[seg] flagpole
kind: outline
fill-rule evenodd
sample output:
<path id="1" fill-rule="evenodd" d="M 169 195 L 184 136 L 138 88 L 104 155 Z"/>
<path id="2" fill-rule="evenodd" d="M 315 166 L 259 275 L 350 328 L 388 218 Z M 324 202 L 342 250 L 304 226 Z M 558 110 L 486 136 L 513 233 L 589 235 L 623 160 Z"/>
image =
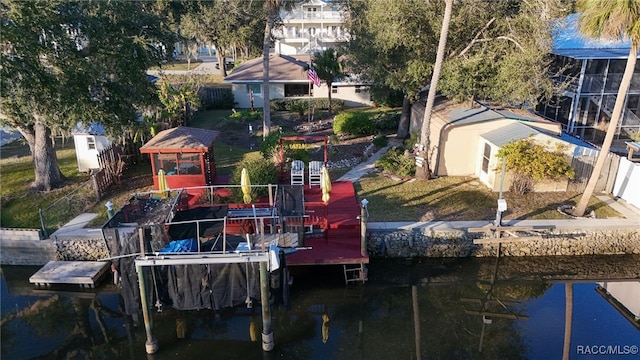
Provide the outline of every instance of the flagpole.
<path id="1" fill-rule="evenodd" d="M 311 87 L 312 81 L 313 80 L 309 79 L 309 89 L 308 94 L 309 98 L 308 103 L 308 131 L 311 132 L 311 102 L 312 104 L 311 97 Z M 309 64 L 309 71 L 311 71 L 311 61 Z"/>

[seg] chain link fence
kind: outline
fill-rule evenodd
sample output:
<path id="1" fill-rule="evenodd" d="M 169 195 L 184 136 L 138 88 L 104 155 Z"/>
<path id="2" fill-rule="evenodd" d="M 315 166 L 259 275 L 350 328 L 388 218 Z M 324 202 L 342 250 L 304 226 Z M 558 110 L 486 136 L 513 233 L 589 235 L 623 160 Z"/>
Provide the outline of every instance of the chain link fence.
<path id="1" fill-rule="evenodd" d="M 39 208 L 39 215 L 41 224 L 41 228 L 45 237 L 46 238 L 78 215 L 86 211 L 86 209 L 94 205 L 99 200 L 93 187 L 91 180 L 84 182 L 78 187 L 66 195 L 45 208 Z"/>

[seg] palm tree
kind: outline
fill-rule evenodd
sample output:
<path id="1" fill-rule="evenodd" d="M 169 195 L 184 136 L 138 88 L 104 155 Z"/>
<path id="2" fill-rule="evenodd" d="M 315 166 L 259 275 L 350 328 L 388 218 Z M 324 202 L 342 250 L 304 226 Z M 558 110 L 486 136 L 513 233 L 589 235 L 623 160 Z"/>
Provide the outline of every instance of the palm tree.
<path id="1" fill-rule="evenodd" d="M 269 135 L 271 123 L 270 114 L 269 68 L 269 58 L 271 42 L 271 34 L 275 23 L 279 16 L 279 12 L 282 4 L 282 0 L 266 0 L 264 3 L 264 7 L 266 14 L 266 21 L 264 33 L 263 50 L 263 87 L 262 91 L 263 97 L 263 139 Z"/>
<path id="2" fill-rule="evenodd" d="M 640 2 L 629 0 L 579 0 L 577 9 L 582 10 L 579 20 L 579 29 L 584 35 L 594 38 L 599 38 L 615 40 L 626 39 L 631 39 L 631 46 L 624 72 L 617 95 L 615 104 L 601 150 L 584 192 L 574 211 L 574 215 L 583 216 L 589 201 L 594 192 L 596 184 L 601 173 L 623 111 L 624 102 L 634 72 L 640 41 Z"/>
<path id="3" fill-rule="evenodd" d="M 436 92 L 444 58 L 447 38 L 454 0 L 445 0 L 445 9 L 434 68 L 428 94 L 421 130 L 420 141 L 421 148 L 420 152 L 420 156 L 424 159 L 421 167 L 416 167 L 416 178 L 425 180 L 430 178 L 430 173 L 428 157 L 429 149 L 430 123 Z"/>
<path id="4" fill-rule="evenodd" d="M 332 112 L 332 84 L 335 79 L 339 79 L 343 77 L 342 68 L 341 64 L 339 60 L 340 54 L 332 48 L 329 48 L 316 54 L 313 59 L 314 68 L 319 78 L 326 82 L 328 90 L 329 108 L 329 116 Z"/>
<path id="5" fill-rule="evenodd" d="M 271 123 L 270 114 L 270 100 L 269 77 L 269 57 L 271 42 L 272 31 L 279 17 L 281 9 L 288 11 L 296 4 L 300 2 L 300 0 L 264 0 L 264 9 L 266 16 L 266 21 L 263 42 L 263 87 L 262 91 L 263 97 L 263 138 L 265 138 L 269 135 Z"/>

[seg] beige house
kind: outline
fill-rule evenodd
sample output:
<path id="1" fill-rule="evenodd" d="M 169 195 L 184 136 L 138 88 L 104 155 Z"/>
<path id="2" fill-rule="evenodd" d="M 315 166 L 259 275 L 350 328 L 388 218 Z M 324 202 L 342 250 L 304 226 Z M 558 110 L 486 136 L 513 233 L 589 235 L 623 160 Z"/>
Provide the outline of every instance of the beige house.
<path id="1" fill-rule="evenodd" d="M 323 83 L 318 88 L 308 79 L 306 70 L 311 56 L 307 54 L 298 55 L 271 54 L 269 59 L 269 86 L 270 100 L 285 98 L 328 98 L 328 92 L 332 90 L 332 98 L 344 100 L 345 106 L 353 107 L 360 106 L 367 106 L 372 104 L 369 92 L 369 86 L 352 78 L 334 82 L 331 90 Z M 239 108 L 261 108 L 264 102 L 263 93 L 263 58 L 259 57 L 243 63 L 223 80 L 227 83 L 231 83 L 235 102 Z"/>
<path id="2" fill-rule="evenodd" d="M 500 166 L 500 160 L 496 156 L 499 149 L 509 142 L 530 137 L 554 150 L 557 144 L 565 145 L 568 160 L 581 148 L 591 146 L 561 133 L 561 125 L 542 118 L 525 111 L 516 110 L 492 109 L 482 106 L 458 106 L 445 103 L 438 106 L 431 119 L 431 132 L 430 136 L 431 158 L 430 164 L 436 176 L 475 176 L 484 184 L 495 191 L 499 191 L 501 183 L 501 171 L 496 171 Z M 568 181 L 555 181 L 536 184 L 536 191 L 566 191 Z M 505 176 L 504 189 L 508 189 L 510 182 L 508 175 Z"/>

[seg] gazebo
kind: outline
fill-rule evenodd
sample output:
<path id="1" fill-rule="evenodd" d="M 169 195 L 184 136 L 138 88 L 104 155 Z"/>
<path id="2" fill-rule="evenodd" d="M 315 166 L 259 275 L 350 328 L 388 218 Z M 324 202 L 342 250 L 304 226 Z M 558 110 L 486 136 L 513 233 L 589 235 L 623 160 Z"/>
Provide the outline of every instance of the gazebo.
<path id="1" fill-rule="evenodd" d="M 218 131 L 178 126 L 178 127 L 162 131 L 139 149 L 141 153 L 150 155 L 155 189 L 159 191 L 158 171 L 163 170 L 166 175 L 167 184 L 169 188 L 180 188 L 213 185 L 216 174 L 216 169 L 213 146 L 220 133 Z"/>

